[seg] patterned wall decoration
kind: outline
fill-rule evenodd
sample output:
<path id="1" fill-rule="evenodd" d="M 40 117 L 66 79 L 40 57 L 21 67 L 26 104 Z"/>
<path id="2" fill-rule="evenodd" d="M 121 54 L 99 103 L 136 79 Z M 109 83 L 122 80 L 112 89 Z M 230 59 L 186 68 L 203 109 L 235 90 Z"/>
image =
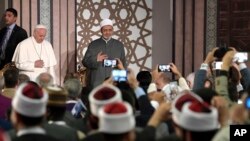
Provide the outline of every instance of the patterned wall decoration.
<path id="1" fill-rule="evenodd" d="M 46 40 L 51 41 L 51 19 L 50 12 L 51 14 L 50 8 L 51 10 L 50 5 L 50 0 L 43 0 L 39 1 L 40 3 L 40 23 L 46 26 L 47 28 L 47 33 Z"/>
<path id="2" fill-rule="evenodd" d="M 207 14 L 206 25 L 207 25 L 206 28 L 206 53 L 214 47 L 216 46 L 217 32 L 217 0 L 207 0 L 207 11 L 205 12 L 207 12 L 206 16 Z"/>
<path id="3" fill-rule="evenodd" d="M 152 0 L 76 0 L 76 26 L 77 36 L 76 34 L 77 42 L 77 62 L 78 66 L 82 66 L 81 61 L 87 49 L 88 44 L 93 40 L 101 36 L 100 31 L 99 24 L 101 20 L 105 18 L 109 18 L 113 20 L 114 24 L 114 35 L 113 37 L 119 40 L 124 44 L 125 48 L 126 56 L 129 66 L 137 72 L 140 70 L 147 70 L 151 69 L 152 61 Z"/>

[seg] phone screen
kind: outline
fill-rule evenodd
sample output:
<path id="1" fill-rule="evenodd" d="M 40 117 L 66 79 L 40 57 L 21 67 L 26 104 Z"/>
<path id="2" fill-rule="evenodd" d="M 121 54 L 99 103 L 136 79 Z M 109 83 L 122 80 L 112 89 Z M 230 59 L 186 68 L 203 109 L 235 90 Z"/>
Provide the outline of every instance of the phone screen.
<path id="1" fill-rule="evenodd" d="M 220 70 L 223 62 L 219 62 L 221 61 L 217 62 L 214 62 L 213 65 L 213 69 L 216 70 Z"/>
<path id="2" fill-rule="evenodd" d="M 86 113 L 87 109 L 86 107 L 81 100 L 78 100 L 76 104 L 74 106 L 71 111 L 71 114 L 76 118 L 80 118 Z"/>
<path id="3" fill-rule="evenodd" d="M 104 59 L 103 62 L 103 66 L 106 67 L 115 67 L 117 64 L 117 60 L 113 59 Z"/>
<path id="4" fill-rule="evenodd" d="M 248 53 L 246 52 L 239 52 L 235 54 L 233 61 L 236 62 L 236 61 L 240 63 L 245 62 L 248 60 Z"/>
<path id="5" fill-rule="evenodd" d="M 171 65 L 159 65 L 158 67 L 158 71 L 161 72 L 170 72 L 171 71 L 170 66 Z"/>
<path id="6" fill-rule="evenodd" d="M 113 81 L 121 82 L 122 81 L 127 81 L 127 71 L 125 70 L 112 70 L 112 75 Z"/>
<path id="7" fill-rule="evenodd" d="M 249 109 L 250 109 L 250 97 L 249 95 L 246 99 L 245 104 L 246 108 Z"/>

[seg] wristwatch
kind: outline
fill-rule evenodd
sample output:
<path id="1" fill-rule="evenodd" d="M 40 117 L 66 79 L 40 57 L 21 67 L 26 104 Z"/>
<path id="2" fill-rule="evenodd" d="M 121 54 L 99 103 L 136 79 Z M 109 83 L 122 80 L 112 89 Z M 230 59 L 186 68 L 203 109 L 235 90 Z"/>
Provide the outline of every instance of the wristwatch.
<path id="1" fill-rule="evenodd" d="M 204 63 L 202 63 L 200 69 L 204 70 L 208 70 L 209 66 L 208 64 Z"/>

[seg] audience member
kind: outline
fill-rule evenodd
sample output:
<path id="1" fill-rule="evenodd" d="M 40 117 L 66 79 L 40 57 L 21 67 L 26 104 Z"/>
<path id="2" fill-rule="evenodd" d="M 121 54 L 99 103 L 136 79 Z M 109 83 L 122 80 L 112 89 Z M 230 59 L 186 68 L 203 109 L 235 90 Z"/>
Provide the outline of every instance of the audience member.
<path id="1" fill-rule="evenodd" d="M 135 141 L 135 119 L 133 114 L 133 110 L 130 104 L 129 104 L 125 102 L 118 102 L 114 103 L 108 104 L 100 108 L 99 113 L 99 129 L 98 129 L 102 134 L 103 132 L 104 141 L 120 141 L 124 140 L 129 141 Z"/>
<path id="2" fill-rule="evenodd" d="M 90 108 L 91 116 L 90 114 L 89 121 L 92 129 L 97 129 L 98 127 L 98 110 L 103 106 L 106 104 L 114 102 L 122 101 L 121 91 L 116 87 L 112 85 L 104 84 L 106 85 L 101 85 L 92 90 L 89 96 Z"/>
<path id="3" fill-rule="evenodd" d="M 64 86 L 63 86 L 68 92 L 67 100 L 66 104 L 66 108 L 68 112 L 69 111 L 71 112 L 76 103 L 80 100 L 80 96 L 82 89 L 81 82 L 77 79 L 73 78 L 75 79 L 69 79 L 64 82 Z"/>
<path id="4" fill-rule="evenodd" d="M 17 85 L 19 85 L 26 82 L 30 81 L 29 75 L 28 77 L 26 74 L 19 74 L 18 78 L 19 84 Z"/>
<path id="5" fill-rule="evenodd" d="M 171 80 L 165 73 L 160 73 L 159 77 L 155 80 L 155 83 L 158 91 L 163 91 L 166 95 L 166 101 L 170 101 L 169 102 L 173 100 L 178 93 L 180 91 L 181 91 L 180 87 L 177 85 L 174 86 L 177 88 L 173 88 L 177 90 L 173 91 L 172 92 L 172 88 L 170 84 Z"/>
<path id="6" fill-rule="evenodd" d="M 50 74 L 46 72 L 42 72 L 44 73 L 39 74 L 37 78 L 36 77 L 36 82 L 39 86 L 44 88 L 48 86 L 53 85 L 53 80 L 54 80 L 51 74 Z"/>
<path id="7" fill-rule="evenodd" d="M 2 93 L 3 95 L 12 99 L 13 98 L 17 87 L 19 82 L 18 80 L 19 72 L 17 69 L 11 68 L 13 69 L 9 69 L 4 72 L 4 90 L 3 88 Z"/>
<path id="8" fill-rule="evenodd" d="M 85 135 L 79 131 L 79 132 L 75 129 L 67 125 L 67 124 L 64 120 L 63 121 L 66 110 L 66 105 L 67 91 L 63 88 L 59 86 L 48 86 L 45 88 L 48 93 L 49 97 L 49 99 L 47 105 L 47 112 L 46 117 L 48 124 L 45 123 L 43 126 L 48 133 L 50 135 L 60 140 L 67 140 L 76 141 L 81 139 L 84 138 Z"/>
<path id="9" fill-rule="evenodd" d="M 186 76 L 186 80 L 190 89 L 193 89 L 194 80 L 195 76 L 195 72 L 193 72 L 191 73 Z"/>
<path id="10" fill-rule="evenodd" d="M 46 106 L 48 98 L 48 94 L 41 89 L 36 83 L 32 82 L 28 82 L 19 86 L 13 99 L 12 104 L 11 120 L 14 127 L 16 131 L 16 135 L 12 136 L 12 140 L 15 141 L 40 141 L 44 140 L 49 141 L 56 141 L 58 140 L 48 135 L 45 131 L 41 126 L 41 124 L 46 113 Z"/>
<path id="11" fill-rule="evenodd" d="M 67 91 L 68 93 L 66 103 L 66 113 L 64 119 L 68 125 L 85 133 L 87 133 L 89 129 L 90 128 L 86 127 L 87 121 L 87 117 L 89 112 L 86 103 L 83 102 L 80 97 L 82 90 L 81 82 L 78 79 L 74 78 L 70 78 L 72 79 L 67 79 L 63 86 Z"/>
<path id="12" fill-rule="evenodd" d="M 8 121 L 9 121 L 9 116 L 8 111 L 10 110 L 11 106 L 11 102 L 13 97 L 14 97 L 16 90 L 16 88 L 18 84 L 18 70 L 16 69 L 8 69 L 4 72 L 3 77 L 4 75 L 4 88 L 1 93 L 0 96 L 0 118 L 5 120 Z"/>
<path id="13" fill-rule="evenodd" d="M 150 72 L 148 71 L 141 71 L 137 74 L 136 78 L 139 83 L 139 85 L 145 92 L 146 94 L 147 92 L 147 88 L 148 90 L 149 85 L 152 81 L 152 77 Z"/>
<path id="14" fill-rule="evenodd" d="M 197 141 L 201 140 L 210 141 L 219 128 L 218 113 L 217 109 L 204 103 L 202 99 L 194 93 L 193 93 L 189 91 L 184 91 L 176 97 L 172 104 L 172 117 L 174 125 L 174 127 L 176 135 L 175 137 L 169 136 L 163 138 L 159 141 L 168 140 L 179 140 L 186 141 L 184 140 L 193 141 Z M 172 139 L 169 138 L 171 137 Z"/>

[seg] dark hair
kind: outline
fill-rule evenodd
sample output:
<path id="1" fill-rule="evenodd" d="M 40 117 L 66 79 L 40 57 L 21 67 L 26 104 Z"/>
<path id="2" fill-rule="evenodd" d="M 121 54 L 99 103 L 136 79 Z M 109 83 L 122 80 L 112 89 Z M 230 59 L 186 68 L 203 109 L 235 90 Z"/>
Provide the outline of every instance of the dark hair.
<path id="1" fill-rule="evenodd" d="M 183 137 L 182 137 L 184 141 L 186 138 L 186 133 L 187 135 L 189 131 L 190 132 L 192 141 L 201 141 L 199 140 L 206 141 L 211 141 L 214 136 L 217 132 L 218 131 L 217 129 L 213 130 L 203 131 L 198 132 L 194 131 L 187 130 L 180 126 L 174 122 L 173 121 L 173 125 L 181 130 Z M 205 137 L 207 138 L 204 138 Z"/>
<path id="2" fill-rule="evenodd" d="M 47 121 L 51 120 L 54 121 L 58 121 L 63 120 L 66 110 L 66 106 L 47 106 Z"/>
<path id="3" fill-rule="evenodd" d="M 6 13 L 7 11 L 13 13 L 14 17 L 17 17 L 18 15 L 17 10 L 13 8 L 8 8 L 7 10 L 6 8 Z"/>
<path id="4" fill-rule="evenodd" d="M 22 122 L 24 125 L 28 127 L 37 125 L 41 123 L 42 123 L 44 117 L 43 116 L 35 117 L 29 117 L 16 112 L 16 113 L 18 117 Z"/>
<path id="5" fill-rule="evenodd" d="M 217 59 L 217 61 L 221 61 L 224 56 L 227 52 L 231 50 L 226 43 L 224 43 L 220 42 L 220 44 L 218 48 L 214 53 L 214 55 L 213 53 L 214 57 L 218 58 Z"/>
<path id="6" fill-rule="evenodd" d="M 194 90 L 194 92 L 202 98 L 206 103 L 211 104 L 211 101 L 213 97 L 218 95 L 216 91 L 210 88 L 202 88 L 200 89 Z"/>
<path id="7" fill-rule="evenodd" d="M 107 141 L 122 141 L 124 137 L 129 133 L 127 132 L 125 133 L 115 134 L 103 133 L 104 140 Z"/>
<path id="8" fill-rule="evenodd" d="M 190 130 L 191 134 L 192 141 L 201 141 L 199 140 L 206 141 L 211 141 L 214 136 L 217 132 L 219 130 L 209 130 L 211 131 L 197 132 L 191 131 Z M 205 137 L 207 138 L 204 138 Z"/>
<path id="9" fill-rule="evenodd" d="M 13 68 L 14 69 L 8 69 L 4 72 L 3 77 L 4 75 L 4 84 L 6 88 L 14 88 L 18 83 L 18 78 L 19 72 L 18 70 Z"/>
<path id="10" fill-rule="evenodd" d="M 137 74 L 136 78 L 138 82 L 139 80 L 140 85 L 149 85 L 151 83 L 152 79 L 151 73 L 148 71 L 141 71 Z"/>
<path id="11" fill-rule="evenodd" d="M 152 77 L 150 72 L 148 71 L 141 71 L 137 74 L 136 78 L 139 83 L 139 86 L 142 87 L 145 92 L 147 92 L 148 87 L 152 80 Z"/>

